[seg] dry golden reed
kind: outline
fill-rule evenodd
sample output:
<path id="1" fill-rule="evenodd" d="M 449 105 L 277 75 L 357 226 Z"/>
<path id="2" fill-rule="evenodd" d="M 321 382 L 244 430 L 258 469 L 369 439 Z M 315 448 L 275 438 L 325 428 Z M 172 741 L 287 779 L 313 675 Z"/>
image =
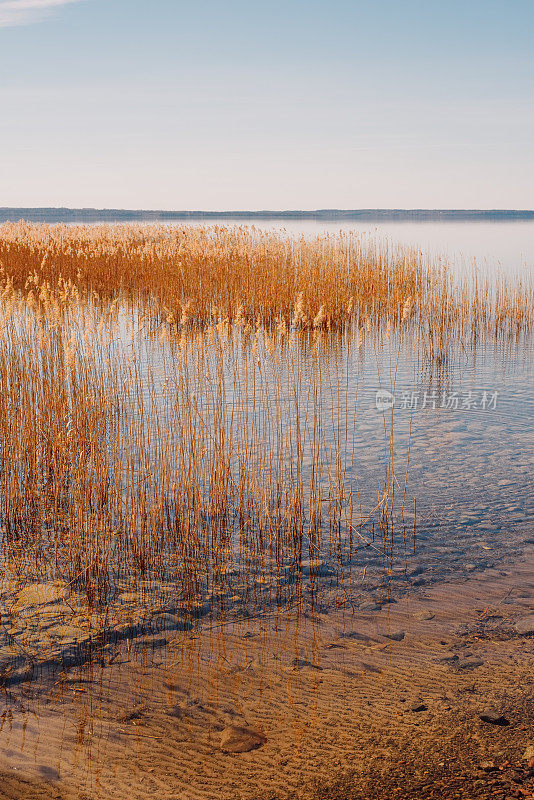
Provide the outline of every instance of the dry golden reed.
<path id="1" fill-rule="evenodd" d="M 153 313 L 177 324 L 208 324 L 217 318 L 240 319 L 252 325 L 285 325 L 296 328 L 330 328 L 343 325 L 354 316 L 387 319 L 394 325 L 409 313 L 414 323 L 421 325 L 433 351 L 439 355 L 447 337 L 458 331 L 472 335 L 474 331 L 513 334 L 531 327 L 533 316 L 533 287 L 500 280 L 455 282 L 446 264 L 430 262 L 419 250 L 354 234 L 323 234 L 314 238 L 298 238 L 248 227 L 210 227 L 143 225 L 92 226 L 38 225 L 21 222 L 0 226 L 0 265 L 16 290 L 24 287 L 30 276 L 55 286 L 59 279 L 72 282 L 82 294 L 90 291 L 109 298 L 124 297 L 149 304 Z"/>
<path id="2" fill-rule="evenodd" d="M 4 531 L 2 551 L 6 573 L 17 579 L 27 577 L 59 579 L 85 592 L 91 602 L 106 599 L 117 586 L 149 579 L 172 581 L 187 602 L 219 594 L 232 571 L 245 566 L 244 581 L 253 586 L 269 573 L 276 593 L 287 591 L 287 570 L 298 570 L 301 562 L 338 549 L 341 531 L 361 530 L 362 520 L 370 527 L 374 509 L 363 514 L 354 480 L 354 436 L 356 411 L 339 392 L 345 380 L 337 368 L 324 387 L 327 370 L 320 362 L 322 331 L 316 326 L 308 346 L 311 362 L 304 358 L 298 331 L 273 332 L 259 324 L 249 325 L 239 307 L 233 320 L 221 316 L 205 329 L 177 328 L 172 315 L 154 331 L 143 316 L 115 301 L 102 303 L 86 296 L 71 280 L 59 279 L 54 286 L 32 274 L 18 291 L 10 278 L 0 283 L 0 523 Z M 377 523 L 387 535 L 386 499 L 378 506 Z"/>
<path id="3" fill-rule="evenodd" d="M 356 476 L 355 439 L 358 434 L 356 399 L 347 396 L 353 342 L 359 359 L 370 341 L 389 348 L 411 335 L 431 364 L 446 365 L 453 342 L 497 336 L 509 342 L 532 331 L 533 295 L 531 286 L 504 281 L 456 283 L 445 266 L 428 263 L 419 251 L 346 234 L 295 239 L 250 228 L 134 226 L 49 226 L 20 223 L 0 226 L 0 514 L 3 559 L 8 574 L 58 577 L 82 589 L 92 602 L 106 597 L 118 584 L 156 578 L 171 581 L 189 603 L 220 596 L 236 569 L 255 587 L 269 574 L 268 588 L 278 596 L 288 589 L 287 572 L 329 554 L 334 558 L 376 532 L 385 566 L 391 563 L 396 485 L 406 487 L 406 475 L 397 479 L 393 459 L 393 427 L 384 425 L 384 470 L 371 507 L 364 508 Z"/>

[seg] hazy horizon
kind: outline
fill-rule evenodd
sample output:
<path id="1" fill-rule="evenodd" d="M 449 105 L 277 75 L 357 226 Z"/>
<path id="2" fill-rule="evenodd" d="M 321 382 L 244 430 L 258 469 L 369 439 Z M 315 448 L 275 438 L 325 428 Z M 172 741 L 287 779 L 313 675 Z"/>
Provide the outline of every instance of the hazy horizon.
<path id="1" fill-rule="evenodd" d="M 530 208 L 415 208 L 353 208 L 325 207 L 310 209 L 288 208 L 274 208 L 250 209 L 242 208 L 194 209 L 130 207 L 61 206 L 44 206 L 0 206 L 0 218 L 10 212 L 33 212 L 77 214 L 89 213 L 118 214 L 158 214 L 177 217 L 228 216 L 236 215 L 240 216 L 249 215 L 256 218 L 261 216 L 282 218 L 293 215 L 311 218 L 327 216 L 334 218 L 372 219 L 391 216 L 399 219 L 430 215 L 434 218 L 449 219 L 464 219 L 489 218 L 494 214 L 502 219 L 506 218 L 529 219 L 534 215 L 534 209 Z"/>

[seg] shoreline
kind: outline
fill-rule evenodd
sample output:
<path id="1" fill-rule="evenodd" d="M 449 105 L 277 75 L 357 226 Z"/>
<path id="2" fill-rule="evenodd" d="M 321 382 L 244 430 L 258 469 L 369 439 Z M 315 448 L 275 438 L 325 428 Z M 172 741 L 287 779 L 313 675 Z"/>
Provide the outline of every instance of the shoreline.
<path id="1" fill-rule="evenodd" d="M 200 220 L 271 221 L 367 221 L 371 222 L 392 221 L 417 221 L 422 222 L 453 221 L 534 221 L 534 210 L 524 209 L 328 209 L 306 210 L 261 210 L 257 211 L 241 210 L 226 211 L 145 209 L 74 208 L 58 207 L 0 207 L 0 223 L 24 221 L 44 223 L 79 222 L 163 222 Z"/>
<path id="2" fill-rule="evenodd" d="M 34 798 L 147 798 L 156 794 L 164 800 L 253 800 L 346 800 L 381 797 L 419 798 L 532 797 L 534 778 L 523 755 L 534 742 L 534 686 L 531 635 L 518 633 L 515 623 L 534 614 L 534 545 L 527 545 L 519 561 L 460 580 L 437 583 L 376 613 L 307 614 L 294 630 L 281 613 L 199 639 L 193 631 L 163 637 L 143 637 L 135 647 L 120 646 L 120 656 L 104 666 L 90 665 L 65 672 L 63 679 L 48 686 L 57 696 L 51 701 L 42 687 L 30 684 L 8 694 L 15 724 L 6 740 L 6 728 L 0 734 L 0 763 L 6 799 Z M 221 749 L 221 733 L 230 725 L 244 727 L 267 738 L 256 750 L 230 755 Z M 82 745 L 76 742 L 71 723 L 89 708 L 92 736 Z M 508 724 L 485 722 L 480 716 L 492 707 Z M 43 782 L 41 769 L 55 770 L 59 753 L 63 753 L 61 776 L 49 774 Z M 99 789 L 86 785 L 97 761 Z M 23 728 L 21 706 L 37 714 Z"/>

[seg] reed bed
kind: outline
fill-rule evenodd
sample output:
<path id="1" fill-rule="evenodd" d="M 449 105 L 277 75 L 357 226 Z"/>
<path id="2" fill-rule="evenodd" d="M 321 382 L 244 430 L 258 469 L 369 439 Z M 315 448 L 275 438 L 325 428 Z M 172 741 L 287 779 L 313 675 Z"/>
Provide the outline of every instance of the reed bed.
<path id="1" fill-rule="evenodd" d="M 386 484 L 377 488 L 375 507 L 363 508 L 356 480 L 353 443 L 356 432 L 356 399 L 347 396 L 343 369 L 328 373 L 328 358 L 323 358 L 323 333 L 275 333 L 258 324 L 253 328 L 238 315 L 231 323 L 223 317 L 203 330 L 178 330 L 168 322 L 154 332 L 143 311 L 87 297 L 70 281 L 60 281 L 54 290 L 33 275 L 21 291 L 5 280 L 0 299 L 0 514 L 3 553 L 7 574 L 62 581 L 85 593 L 90 603 L 105 603 L 119 588 L 145 581 L 173 582 L 184 603 L 194 604 L 240 591 L 245 597 L 261 586 L 280 600 L 296 575 L 322 567 L 326 556 L 341 575 L 345 562 L 361 544 L 380 540 L 384 562 L 388 563 L 393 511 Z"/>
<path id="2" fill-rule="evenodd" d="M 95 292 L 107 298 L 128 297 L 132 302 L 145 304 L 155 316 L 181 324 L 209 325 L 221 318 L 232 320 L 238 317 L 251 325 L 333 329 L 357 318 L 373 317 L 373 324 L 400 325 L 406 302 L 410 302 L 412 322 L 417 324 L 435 358 L 440 358 L 450 337 L 477 338 L 484 334 L 515 336 L 533 327 L 534 287 L 500 277 L 493 280 L 469 279 L 455 282 L 445 261 L 429 261 L 420 250 L 352 234 L 322 235 L 311 239 L 293 238 L 248 227 L 169 227 L 157 225 L 83 226 L 37 225 L 22 223 L 0 225 L 0 266 L 16 290 L 24 288 L 30 276 L 54 286 L 60 279 L 73 282 L 81 293 Z"/>
<path id="3" fill-rule="evenodd" d="M 355 449 L 359 434 L 358 398 L 349 396 L 349 370 L 366 349 L 392 351 L 389 385 L 393 391 L 401 346 L 416 346 L 439 373 L 460 337 L 475 343 L 487 335 L 509 343 L 531 333 L 533 290 L 524 284 L 454 283 L 445 264 L 429 265 L 420 252 L 344 235 L 295 240 L 246 228 L 169 228 L 160 226 L 74 227 L 18 224 L 0 226 L 0 547 L 8 576 L 58 579 L 84 593 L 91 604 L 103 604 L 127 585 L 167 583 L 190 609 L 230 597 L 286 600 L 303 589 L 297 576 L 319 573 L 328 561 L 343 591 L 355 553 L 361 547 L 375 549 L 386 571 L 392 567 L 396 537 L 406 545 L 407 468 L 395 463 L 393 416 L 384 421 L 383 471 L 375 486 L 360 487 Z"/>

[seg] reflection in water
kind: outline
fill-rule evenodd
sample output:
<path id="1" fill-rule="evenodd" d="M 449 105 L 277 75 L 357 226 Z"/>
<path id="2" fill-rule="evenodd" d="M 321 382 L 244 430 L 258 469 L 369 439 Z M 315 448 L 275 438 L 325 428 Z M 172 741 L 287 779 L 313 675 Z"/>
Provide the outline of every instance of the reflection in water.
<path id="1" fill-rule="evenodd" d="M 28 772 L 36 797 L 41 785 L 76 781 L 76 791 L 109 792 L 111 769 L 123 792 L 146 781 L 155 792 L 172 773 L 178 797 L 187 797 L 187 782 L 194 779 L 198 798 L 211 787 L 210 758 L 223 741 L 262 748 L 266 724 L 282 701 L 286 720 L 279 756 L 280 766 L 311 724 L 331 713 L 319 687 L 328 674 L 336 726 L 347 710 L 339 707 L 348 683 L 381 675 L 374 656 L 405 636 L 383 622 L 407 592 L 420 592 L 440 578 L 452 578 L 511 559 L 530 534 L 524 523 L 530 514 L 528 417 L 532 414 L 531 292 L 503 294 L 490 309 L 466 293 L 453 311 L 429 317 L 408 297 L 391 316 L 352 311 L 340 324 L 329 326 L 321 309 L 307 322 L 297 296 L 292 318 L 263 324 L 238 311 L 231 319 L 218 312 L 201 324 L 162 316 L 161 306 L 127 296 L 104 301 L 78 294 L 73 283 L 54 289 L 30 284 L 18 292 L 7 280 L 4 286 L 0 407 L 4 436 L 1 481 L 2 556 L 0 670 L 7 699 L 0 734 L 0 752 L 12 771 Z M 135 752 L 136 774 L 129 774 L 124 753 Z M 365 617 L 357 632 L 350 623 L 355 614 Z"/>

